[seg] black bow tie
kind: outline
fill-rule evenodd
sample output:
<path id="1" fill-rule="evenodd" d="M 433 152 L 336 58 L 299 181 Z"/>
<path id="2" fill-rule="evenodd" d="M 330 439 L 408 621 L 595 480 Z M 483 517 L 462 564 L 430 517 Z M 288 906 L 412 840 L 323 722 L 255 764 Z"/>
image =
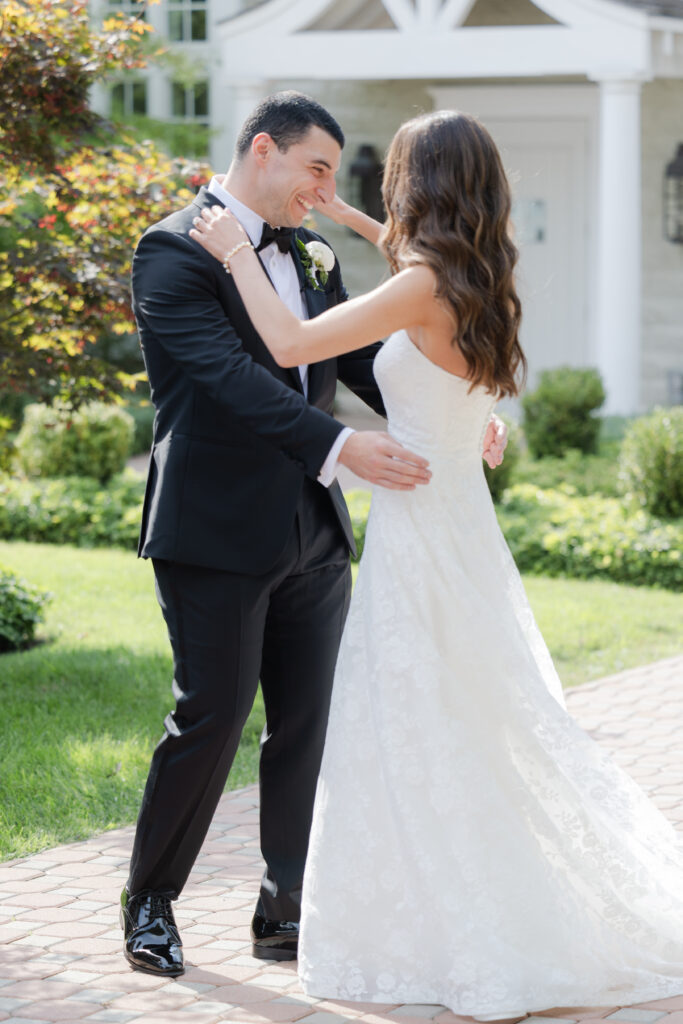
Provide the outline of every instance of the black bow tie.
<path id="1" fill-rule="evenodd" d="M 281 253 L 285 253 L 290 249 L 293 231 L 290 227 L 275 228 L 271 227 L 268 223 L 264 223 L 261 239 L 256 248 L 257 253 L 273 242 L 276 243 Z"/>

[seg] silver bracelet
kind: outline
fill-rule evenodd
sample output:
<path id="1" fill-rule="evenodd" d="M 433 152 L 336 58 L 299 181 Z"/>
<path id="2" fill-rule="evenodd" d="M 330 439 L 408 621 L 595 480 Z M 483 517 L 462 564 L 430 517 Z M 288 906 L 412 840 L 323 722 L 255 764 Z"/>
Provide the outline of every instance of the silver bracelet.
<path id="1" fill-rule="evenodd" d="M 250 240 L 243 240 L 236 245 L 223 257 L 222 264 L 227 274 L 231 274 L 229 263 L 230 259 L 234 257 L 237 252 L 246 247 L 253 249 L 254 247 Z"/>

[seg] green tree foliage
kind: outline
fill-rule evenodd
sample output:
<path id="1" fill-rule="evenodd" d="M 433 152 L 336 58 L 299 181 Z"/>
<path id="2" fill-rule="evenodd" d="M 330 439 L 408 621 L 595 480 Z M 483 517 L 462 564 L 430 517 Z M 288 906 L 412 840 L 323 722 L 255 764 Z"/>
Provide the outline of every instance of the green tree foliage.
<path id="1" fill-rule="evenodd" d="M 134 331 L 129 292 L 130 263 L 135 242 L 146 226 L 191 199 L 205 176 L 203 168 L 167 157 L 150 142 L 136 141 L 97 116 L 88 106 L 88 91 L 93 81 L 144 64 L 148 26 L 141 16 L 117 14 L 97 29 L 90 24 L 86 0 L 4 0 L 0 17 L 0 393 L 29 392 L 34 398 L 63 398 L 75 403 L 118 394 L 136 385 L 136 374 L 125 374 L 94 354 L 93 343 L 105 332 L 122 335 Z"/>

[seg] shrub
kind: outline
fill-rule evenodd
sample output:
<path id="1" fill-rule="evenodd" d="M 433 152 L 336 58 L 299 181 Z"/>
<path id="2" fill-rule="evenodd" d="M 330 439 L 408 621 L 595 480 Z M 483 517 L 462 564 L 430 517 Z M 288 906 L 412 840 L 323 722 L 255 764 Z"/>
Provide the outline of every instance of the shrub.
<path id="1" fill-rule="evenodd" d="M 683 590 L 683 522 L 664 523 L 642 509 L 634 511 L 618 499 L 600 496 L 578 497 L 573 488 L 565 486 L 554 490 L 542 490 L 529 484 L 518 484 L 507 490 L 498 509 L 499 522 L 519 569 L 533 573 L 578 578 L 603 577 L 619 582 L 659 586 L 674 590 Z"/>
<path id="2" fill-rule="evenodd" d="M 141 401 L 126 407 L 134 421 L 134 435 L 130 454 L 149 454 L 153 441 L 153 427 L 155 412 L 154 406 L 148 401 Z"/>
<path id="3" fill-rule="evenodd" d="M 15 454 L 15 447 L 11 432 L 13 425 L 12 419 L 6 416 L 0 415 L 0 472 L 10 472 Z"/>
<path id="4" fill-rule="evenodd" d="M 371 492 L 364 490 L 353 490 L 344 495 L 349 510 L 357 551 L 356 561 L 360 559 L 364 547 L 367 522 L 371 500 Z"/>
<path id="5" fill-rule="evenodd" d="M 573 448 L 568 450 L 560 457 L 551 456 L 538 460 L 523 458 L 515 470 L 514 483 L 529 483 L 543 490 L 554 489 L 563 485 L 569 485 L 575 489 L 577 494 L 587 496 L 599 494 L 606 496 L 616 497 L 619 493 L 617 475 L 618 447 L 611 443 L 607 445 L 601 444 L 600 454 L 585 454 Z"/>
<path id="6" fill-rule="evenodd" d="M 69 544 L 83 547 L 106 546 L 134 548 L 137 543 L 145 485 L 144 480 L 129 470 L 109 481 L 106 487 L 94 479 L 75 477 L 33 481 L 0 476 L 0 538 Z"/>
<path id="7" fill-rule="evenodd" d="M 601 448 L 603 443 L 616 442 L 620 443 L 622 441 L 627 429 L 633 418 L 620 415 L 611 414 L 601 417 Z"/>
<path id="8" fill-rule="evenodd" d="M 105 481 L 123 470 L 132 445 L 134 426 L 132 416 L 115 406 L 93 401 L 72 412 L 63 406 L 31 405 L 25 409 L 23 425 L 16 439 L 17 459 L 20 466 L 29 477 L 52 477 L 79 476 Z"/>
<path id="9" fill-rule="evenodd" d="M 34 400 L 27 393 L 15 391 L 10 388 L 3 389 L 0 381 L 0 417 L 5 417 L 16 424 L 20 424 L 22 420 L 24 408 Z"/>
<path id="10" fill-rule="evenodd" d="M 502 464 L 493 470 L 484 462 L 484 471 L 491 495 L 495 503 L 499 501 L 505 489 L 511 485 L 513 475 L 520 458 L 521 450 L 520 438 L 521 434 L 520 428 L 512 421 L 502 416 L 508 428 L 508 440 Z"/>
<path id="11" fill-rule="evenodd" d="M 532 573 L 583 579 L 597 577 L 634 584 L 658 586 L 676 591 L 683 590 L 683 521 L 663 523 L 642 509 L 634 512 L 617 499 L 597 495 L 586 497 L 578 496 L 573 488 L 566 485 L 554 490 L 543 490 L 530 484 L 516 484 L 505 491 L 497 510 L 499 522 L 520 571 Z M 363 490 L 347 494 L 358 550 L 362 552 L 370 493 Z"/>
<path id="12" fill-rule="evenodd" d="M 633 421 L 628 428 L 622 444 L 619 462 L 619 482 L 623 492 L 632 495 L 642 507 L 655 515 L 668 518 L 683 516 L 683 406 L 666 409 L 657 409 L 650 415 Z"/>
<path id="13" fill-rule="evenodd" d="M 597 370 L 562 367 L 557 369 L 542 371 L 538 388 L 522 398 L 524 413 L 524 431 L 531 453 L 538 459 L 551 455 L 560 456 L 569 448 L 575 448 L 585 453 L 596 452 L 600 428 L 600 420 L 591 414 L 604 403 L 605 393 Z"/>
<path id="14" fill-rule="evenodd" d="M 33 642 L 36 627 L 44 618 L 44 608 L 51 596 L 27 583 L 8 570 L 0 567 L 0 653 L 19 649 Z"/>

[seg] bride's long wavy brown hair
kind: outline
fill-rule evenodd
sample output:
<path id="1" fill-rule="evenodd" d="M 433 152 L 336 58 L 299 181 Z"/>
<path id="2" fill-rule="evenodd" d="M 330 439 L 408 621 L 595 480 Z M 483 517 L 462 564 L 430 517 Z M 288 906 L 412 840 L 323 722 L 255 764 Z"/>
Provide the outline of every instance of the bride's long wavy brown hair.
<path id="1" fill-rule="evenodd" d="M 383 183 L 383 196 L 388 216 L 380 243 L 394 273 L 415 262 L 430 265 L 437 278 L 436 296 L 449 305 L 455 318 L 453 344 L 459 347 L 468 365 L 468 379 L 500 397 L 517 394 L 526 371 L 526 360 L 518 339 L 522 308 L 515 288 L 514 269 L 519 254 L 509 235 L 511 196 L 501 157 L 489 133 L 476 118 L 459 112 L 441 111 L 414 118 L 401 126 L 391 143 L 386 162 Z"/>

